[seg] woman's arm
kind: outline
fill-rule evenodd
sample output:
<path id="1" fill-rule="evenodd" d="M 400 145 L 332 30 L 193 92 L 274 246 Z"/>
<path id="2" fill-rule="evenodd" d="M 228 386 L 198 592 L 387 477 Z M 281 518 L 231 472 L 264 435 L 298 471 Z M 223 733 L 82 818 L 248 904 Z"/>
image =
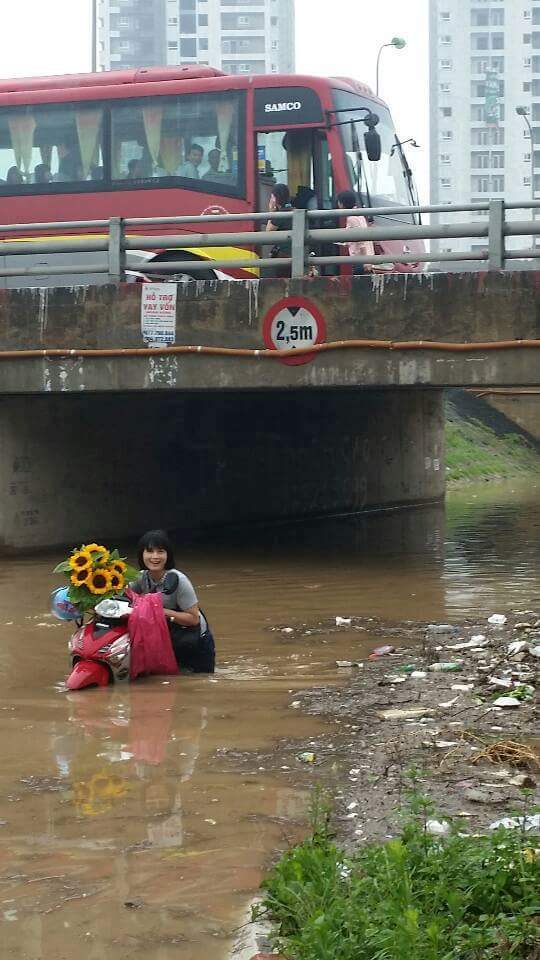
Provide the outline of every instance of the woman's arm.
<path id="1" fill-rule="evenodd" d="M 178 624 L 185 627 L 190 627 L 197 626 L 200 621 L 200 612 L 198 603 L 183 611 L 164 610 L 165 614 L 169 622 Z"/>
<path id="2" fill-rule="evenodd" d="M 268 220 L 266 226 L 266 231 L 275 231 L 279 229 L 279 227 L 275 224 L 274 224 L 272 220 Z"/>

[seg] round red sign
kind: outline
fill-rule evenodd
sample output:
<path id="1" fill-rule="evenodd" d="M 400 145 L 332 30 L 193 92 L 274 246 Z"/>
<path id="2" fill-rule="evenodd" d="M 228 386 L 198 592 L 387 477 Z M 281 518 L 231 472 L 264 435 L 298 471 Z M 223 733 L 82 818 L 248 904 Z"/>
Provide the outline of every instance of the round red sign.
<path id="1" fill-rule="evenodd" d="M 267 348 L 279 351 L 300 349 L 324 342 L 326 335 L 326 327 L 323 315 L 317 306 L 305 297 L 287 297 L 276 302 L 266 314 L 263 323 L 263 338 Z M 306 363 L 314 359 L 315 353 L 302 353 L 301 355 L 284 357 L 282 362 L 289 365 L 297 365 Z"/>

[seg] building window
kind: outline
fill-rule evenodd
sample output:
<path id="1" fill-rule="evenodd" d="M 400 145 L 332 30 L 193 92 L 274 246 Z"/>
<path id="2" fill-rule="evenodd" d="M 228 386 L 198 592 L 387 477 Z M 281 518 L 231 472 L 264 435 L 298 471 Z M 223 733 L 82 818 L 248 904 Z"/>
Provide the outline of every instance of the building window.
<path id="1" fill-rule="evenodd" d="M 495 33 L 491 35 L 491 48 L 494 50 L 500 50 L 504 49 L 504 33 Z"/>
<path id="2" fill-rule="evenodd" d="M 531 34 L 529 33 L 523 35 L 523 43 L 526 44 L 531 44 Z"/>
<path id="3" fill-rule="evenodd" d="M 500 151 L 498 152 L 493 152 L 491 155 L 491 165 L 492 169 L 503 169 L 505 165 L 505 160 L 504 153 Z"/>
<path id="4" fill-rule="evenodd" d="M 450 12 L 448 11 L 441 11 L 440 16 L 441 20 L 446 21 L 450 21 L 451 17 Z"/>
<path id="5" fill-rule="evenodd" d="M 480 51 L 489 49 L 489 34 L 471 34 L 471 43 L 472 49 Z"/>
<path id="6" fill-rule="evenodd" d="M 196 38 L 181 38 L 180 43 L 180 56 L 183 58 L 193 58 L 197 56 L 197 42 Z"/>
<path id="7" fill-rule="evenodd" d="M 441 93 L 444 94 L 449 94 L 451 91 L 451 87 L 450 83 L 441 83 L 439 87 Z"/>
<path id="8" fill-rule="evenodd" d="M 525 153 L 523 156 L 523 161 L 526 163 L 531 163 L 531 153 Z M 535 158 L 535 167 L 536 165 L 536 156 Z"/>
<path id="9" fill-rule="evenodd" d="M 277 50 L 278 46 L 278 41 L 276 40 L 272 40 L 271 43 L 271 49 L 273 50 Z"/>
<path id="10" fill-rule="evenodd" d="M 447 188 L 451 187 L 451 179 L 449 178 L 441 178 L 440 183 L 442 188 Z"/>
<path id="11" fill-rule="evenodd" d="M 523 15 L 524 19 L 529 20 L 531 19 L 531 11 L 529 10 L 524 10 Z"/>
<path id="12" fill-rule="evenodd" d="M 530 92 L 531 90 L 531 82 L 524 82 L 523 85 L 523 92 Z"/>
<path id="13" fill-rule="evenodd" d="M 496 175 L 491 177 L 491 188 L 493 192 L 501 193 L 504 192 L 505 186 L 505 180 L 504 176 L 500 175 Z"/>
<path id="14" fill-rule="evenodd" d="M 176 17 L 169 17 L 168 20 L 168 25 L 172 26 L 176 26 L 178 23 L 178 18 Z"/>
<path id="15" fill-rule="evenodd" d="M 198 22 L 199 26 L 208 26 L 208 14 L 198 15 Z"/>
<path id="16" fill-rule="evenodd" d="M 529 176 L 527 176 L 523 178 L 523 185 L 526 186 L 530 187 L 531 185 L 531 177 Z"/>
<path id="17" fill-rule="evenodd" d="M 471 9 L 471 25 L 476 26 L 489 26 L 489 11 L 482 9 Z"/>
<path id="18" fill-rule="evenodd" d="M 503 26 L 505 22 L 505 12 L 503 8 L 493 9 L 490 12 L 490 26 Z"/>
<path id="19" fill-rule="evenodd" d="M 532 64 L 532 58 L 530 57 L 525 57 L 523 60 L 523 65 L 525 69 L 527 69 L 531 68 Z"/>
<path id="20" fill-rule="evenodd" d="M 442 35 L 440 38 L 440 42 L 441 44 L 445 44 L 447 45 L 452 43 L 452 39 L 451 35 Z"/>
<path id="21" fill-rule="evenodd" d="M 488 169 L 490 166 L 490 154 L 487 152 L 476 152 L 471 154 L 471 169 Z"/>
<path id="22" fill-rule="evenodd" d="M 180 14 L 180 34 L 196 34 L 196 16 L 193 14 Z"/>
<path id="23" fill-rule="evenodd" d="M 448 70 L 452 69 L 452 60 L 448 59 L 444 59 L 440 61 L 440 64 L 441 70 Z"/>
<path id="24" fill-rule="evenodd" d="M 440 113 L 442 117 L 447 118 L 451 117 L 452 115 L 452 107 L 446 106 L 440 108 Z"/>
<path id="25" fill-rule="evenodd" d="M 176 41 L 169 41 L 168 44 L 168 49 L 174 50 L 172 49 L 177 49 L 178 45 L 178 42 Z"/>
<path id="26" fill-rule="evenodd" d="M 271 26 L 277 26 L 278 22 L 278 18 L 274 16 L 273 16 L 270 18 Z"/>
<path id="27" fill-rule="evenodd" d="M 208 50 L 208 38 L 199 38 L 199 46 L 200 50 Z"/>
<path id="28" fill-rule="evenodd" d="M 488 193 L 490 190 L 490 178 L 487 176 L 471 176 L 471 190 L 476 193 Z"/>
<path id="29" fill-rule="evenodd" d="M 444 140 L 449 141 L 453 139 L 453 132 L 450 130 L 445 130 L 441 131 L 441 139 Z"/>
<path id="30" fill-rule="evenodd" d="M 450 164 L 451 160 L 451 155 L 446 153 L 440 155 L 440 161 L 441 165 L 445 165 Z"/>

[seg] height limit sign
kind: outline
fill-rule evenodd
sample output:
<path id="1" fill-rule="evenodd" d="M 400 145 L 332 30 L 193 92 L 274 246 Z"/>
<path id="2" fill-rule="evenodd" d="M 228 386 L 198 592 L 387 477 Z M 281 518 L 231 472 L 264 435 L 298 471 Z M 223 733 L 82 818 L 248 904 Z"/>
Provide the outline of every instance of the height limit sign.
<path id="1" fill-rule="evenodd" d="M 307 347 L 324 342 L 326 335 L 326 327 L 322 313 L 316 305 L 305 297 L 287 297 L 276 302 L 265 316 L 263 323 L 263 338 L 267 347 L 278 351 L 303 350 Z M 297 365 L 306 363 L 312 360 L 316 354 L 303 352 L 297 356 L 292 355 L 283 358 L 282 362 L 289 365 Z"/>

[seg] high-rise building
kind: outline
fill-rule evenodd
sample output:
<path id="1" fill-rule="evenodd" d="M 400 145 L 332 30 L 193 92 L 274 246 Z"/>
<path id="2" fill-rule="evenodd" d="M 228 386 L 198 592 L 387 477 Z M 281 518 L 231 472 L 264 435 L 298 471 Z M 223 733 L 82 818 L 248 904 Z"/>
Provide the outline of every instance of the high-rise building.
<path id="1" fill-rule="evenodd" d="M 97 63 L 100 70 L 118 69 L 142 66 L 185 64 L 208 64 L 230 73 L 294 73 L 294 0 L 97 0 Z"/>
<path id="2" fill-rule="evenodd" d="M 540 141 L 540 0 L 430 0 L 431 124 L 431 202 L 435 204 L 480 202 L 492 199 L 527 201 L 540 189 L 540 150 L 534 153 L 534 144 Z M 480 238 L 476 241 L 452 239 L 438 242 L 436 248 L 443 251 L 485 248 L 486 240 Z M 527 246 L 526 237 L 509 240 L 510 247 Z M 464 221 L 473 218 L 475 214 L 463 214 L 456 218 Z M 528 219 L 528 212 L 518 211 L 516 219 Z M 529 123 L 533 130 L 534 143 L 530 141 Z M 524 106 L 526 117 L 515 112 Z"/>

